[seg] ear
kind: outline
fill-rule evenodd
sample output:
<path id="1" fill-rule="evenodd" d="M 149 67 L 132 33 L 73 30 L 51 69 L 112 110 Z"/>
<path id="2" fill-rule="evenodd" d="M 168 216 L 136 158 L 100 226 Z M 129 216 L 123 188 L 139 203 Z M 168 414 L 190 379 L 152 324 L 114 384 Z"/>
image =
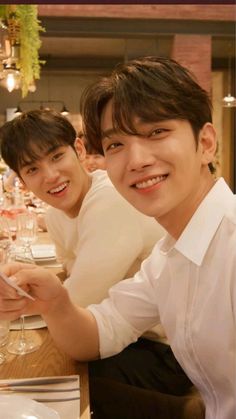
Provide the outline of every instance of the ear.
<path id="1" fill-rule="evenodd" d="M 74 145 L 76 152 L 80 161 L 83 162 L 85 160 L 86 156 L 86 151 L 83 141 L 81 139 L 77 137 L 75 140 Z"/>
<path id="2" fill-rule="evenodd" d="M 210 123 L 206 123 L 201 130 L 199 134 L 199 145 L 201 146 L 202 150 L 202 163 L 203 165 L 207 165 L 211 162 L 213 162 L 217 147 L 216 134 L 215 130 L 212 124 Z"/>

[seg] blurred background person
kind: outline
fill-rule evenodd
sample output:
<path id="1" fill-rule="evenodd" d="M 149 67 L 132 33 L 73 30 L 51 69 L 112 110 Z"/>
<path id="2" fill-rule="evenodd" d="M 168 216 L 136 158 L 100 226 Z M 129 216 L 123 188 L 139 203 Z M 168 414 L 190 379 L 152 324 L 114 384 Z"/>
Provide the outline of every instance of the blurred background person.
<path id="1" fill-rule="evenodd" d="M 99 169 L 104 170 L 106 170 L 105 159 L 103 155 L 98 153 L 88 142 L 85 136 L 84 135 L 82 130 L 78 132 L 78 137 L 83 141 L 86 151 L 86 155 L 84 160 L 83 163 L 84 168 L 89 172 L 92 172 Z"/>

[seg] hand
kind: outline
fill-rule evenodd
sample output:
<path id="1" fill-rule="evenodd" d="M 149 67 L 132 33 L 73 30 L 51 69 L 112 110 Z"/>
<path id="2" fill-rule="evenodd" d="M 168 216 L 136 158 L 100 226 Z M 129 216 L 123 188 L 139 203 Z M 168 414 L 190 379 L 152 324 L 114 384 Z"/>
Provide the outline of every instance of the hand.
<path id="1" fill-rule="evenodd" d="M 32 295 L 36 301 L 32 301 L 24 297 L 20 297 L 14 289 L 0 280 L 0 317 L 3 319 L 8 319 L 13 320 L 23 314 L 43 314 L 54 308 L 54 302 L 56 306 L 58 303 L 58 299 L 60 300 L 66 292 L 57 276 L 42 268 L 39 268 L 33 265 L 18 263 L 13 263 L 3 266 L 2 271 L 13 279 L 19 286 Z"/>

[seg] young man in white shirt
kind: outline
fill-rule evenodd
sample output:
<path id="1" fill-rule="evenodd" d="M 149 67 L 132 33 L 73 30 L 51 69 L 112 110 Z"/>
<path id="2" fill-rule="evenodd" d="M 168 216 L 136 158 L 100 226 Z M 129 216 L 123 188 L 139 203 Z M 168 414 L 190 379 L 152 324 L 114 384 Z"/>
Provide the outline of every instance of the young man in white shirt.
<path id="1" fill-rule="evenodd" d="M 74 305 L 56 277 L 39 269 L 22 269 L 20 265 L 4 267 L 5 274 L 15 274 L 18 283 L 37 297 L 35 303 L 17 296 L 14 290 L 1 282 L 0 314 L 4 318 L 14 318 L 23 313 L 41 312 L 57 344 L 76 359 L 85 360 L 110 356 L 120 351 L 161 320 L 176 357 L 202 395 L 206 408 L 205 419 L 231 419 L 235 417 L 236 369 L 235 348 L 236 336 L 236 198 L 223 179 L 216 180 L 211 174 L 216 146 L 215 130 L 212 125 L 210 101 L 205 91 L 196 83 L 187 70 L 171 59 L 147 57 L 126 63 L 115 70 L 111 76 L 98 82 L 86 92 L 82 111 L 86 136 L 99 152 L 103 149 L 108 173 L 117 190 L 136 208 L 147 215 L 153 216 L 169 233 L 158 242 L 149 258 L 142 264 L 141 269 L 133 278 L 118 283 L 110 290 L 109 297 L 100 304 L 84 309 Z M 153 393 L 145 399 L 144 395 L 127 397 L 124 392 L 123 404 L 130 401 L 130 410 L 135 412 L 132 418 L 180 417 L 167 411 L 165 416 L 158 415 L 159 406 Z M 113 418 L 122 418 L 116 414 L 116 406 L 121 409 L 122 400 L 115 400 Z M 103 404 L 104 418 L 109 417 Z"/>
<path id="2" fill-rule="evenodd" d="M 90 174 L 84 169 L 86 152 L 83 140 L 77 137 L 75 130 L 68 119 L 53 111 L 43 110 L 34 110 L 25 113 L 4 125 L 1 130 L 2 142 L 1 146 L 2 154 L 7 164 L 15 170 L 28 189 L 43 201 L 50 205 L 45 217 L 48 231 L 56 246 L 57 255 L 62 261 L 67 277 L 64 283 L 73 302 L 84 307 L 93 303 L 99 303 L 108 296 L 109 288 L 121 280 L 131 276 L 139 270 L 141 263 L 150 253 L 157 240 L 163 236 L 165 230 L 152 218 L 144 215 L 128 203 L 116 190 L 104 170 L 97 170 Z M 117 380 L 142 387 L 149 387 L 172 394 L 179 395 L 185 394 L 192 384 L 178 364 L 174 357 L 161 327 L 158 326 L 112 360 L 90 363 L 90 375 L 111 376 Z"/>
<path id="3" fill-rule="evenodd" d="M 7 164 L 16 170 L 19 177 L 27 188 L 35 194 L 41 200 L 49 205 L 45 218 L 49 233 L 56 246 L 57 256 L 63 263 L 67 278 L 64 283 L 70 294 L 73 301 L 85 307 L 89 304 L 100 302 L 107 296 L 108 289 L 119 281 L 134 274 L 139 268 L 141 263 L 150 253 L 155 243 L 164 233 L 164 229 L 156 223 L 154 218 L 145 216 L 128 203 L 116 190 L 107 175 L 107 171 L 99 170 L 89 175 L 82 165 L 87 155 L 83 141 L 76 136 L 76 132 L 70 121 L 59 113 L 47 110 L 34 110 L 25 113 L 4 125 L 1 130 L 2 142 L 1 146 L 2 154 Z"/>

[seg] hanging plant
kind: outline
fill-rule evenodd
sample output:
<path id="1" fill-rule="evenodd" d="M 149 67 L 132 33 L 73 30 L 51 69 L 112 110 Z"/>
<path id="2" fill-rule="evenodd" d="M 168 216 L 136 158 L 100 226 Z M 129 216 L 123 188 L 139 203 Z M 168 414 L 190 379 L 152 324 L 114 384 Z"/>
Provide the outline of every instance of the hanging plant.
<path id="1" fill-rule="evenodd" d="M 43 62 L 39 58 L 39 53 L 38 53 L 41 43 L 39 33 L 45 30 L 41 25 L 37 17 L 38 12 L 37 5 L 0 5 L 0 18 L 4 19 L 5 23 L 7 24 L 12 50 L 12 60 L 15 60 L 15 64 L 21 75 L 21 82 L 22 96 L 25 97 L 29 91 L 29 87 L 33 84 L 35 80 L 40 78 L 40 67 Z"/>

